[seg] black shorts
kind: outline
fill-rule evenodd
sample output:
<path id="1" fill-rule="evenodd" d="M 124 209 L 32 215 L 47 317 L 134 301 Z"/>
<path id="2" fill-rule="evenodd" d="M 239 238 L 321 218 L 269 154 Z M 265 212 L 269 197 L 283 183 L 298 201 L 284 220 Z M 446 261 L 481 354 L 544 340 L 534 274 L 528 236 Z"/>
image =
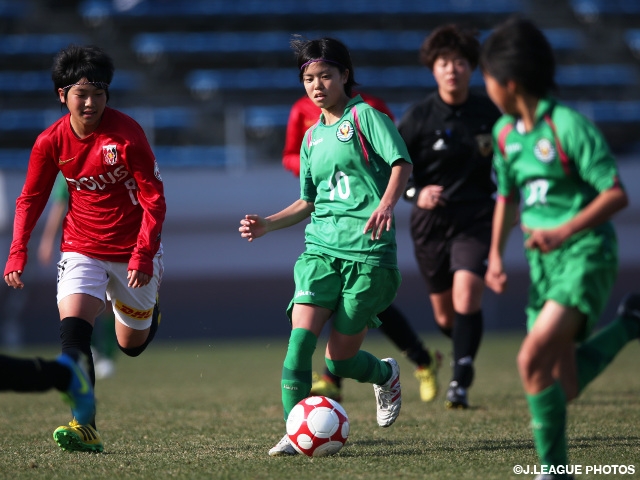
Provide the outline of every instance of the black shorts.
<path id="1" fill-rule="evenodd" d="M 458 270 L 467 270 L 484 279 L 490 245 L 494 202 L 452 203 L 445 206 L 440 206 L 433 210 L 425 210 L 414 206 L 411 215 L 411 235 L 413 240 L 415 256 L 422 275 L 431 293 L 440 293 L 452 288 L 453 274 Z"/>

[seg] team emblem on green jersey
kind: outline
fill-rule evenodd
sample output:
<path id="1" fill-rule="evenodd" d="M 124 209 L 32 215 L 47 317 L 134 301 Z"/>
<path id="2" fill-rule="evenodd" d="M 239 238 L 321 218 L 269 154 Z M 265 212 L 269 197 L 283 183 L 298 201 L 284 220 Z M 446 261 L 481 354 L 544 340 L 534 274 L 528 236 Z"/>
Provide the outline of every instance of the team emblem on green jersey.
<path id="1" fill-rule="evenodd" d="M 550 141 L 545 138 L 541 138 L 536 144 L 534 148 L 534 153 L 537 159 L 545 163 L 549 163 L 556 158 L 556 152 L 554 147 Z"/>
<path id="2" fill-rule="evenodd" d="M 346 120 L 341 123 L 337 129 L 336 133 L 337 139 L 341 141 L 341 142 L 345 142 L 349 141 L 352 137 L 354 133 L 354 128 L 352 124 L 349 120 Z"/>

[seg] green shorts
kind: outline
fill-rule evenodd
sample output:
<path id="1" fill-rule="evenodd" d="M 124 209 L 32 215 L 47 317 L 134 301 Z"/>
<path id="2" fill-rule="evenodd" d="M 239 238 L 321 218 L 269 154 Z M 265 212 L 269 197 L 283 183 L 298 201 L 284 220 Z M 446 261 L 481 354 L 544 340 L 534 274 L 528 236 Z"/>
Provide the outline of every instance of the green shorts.
<path id="1" fill-rule="evenodd" d="M 318 305 L 334 312 L 333 327 L 339 332 L 345 335 L 355 335 L 366 328 L 377 328 L 381 323 L 376 315 L 388 307 L 394 299 L 401 282 L 400 270 L 380 267 L 354 261 L 341 259 L 324 254 L 304 252 L 298 259 L 294 268 L 295 294 L 286 311 L 290 319 L 294 303 Z"/>
<path id="2" fill-rule="evenodd" d="M 575 307 L 586 316 L 585 327 L 576 340 L 582 340 L 588 336 L 598 321 L 608 301 L 611 290 L 617 276 L 618 264 L 617 243 L 615 237 L 594 232 L 589 232 L 556 250 L 545 254 L 537 250 L 524 250 L 530 266 L 529 302 L 526 310 L 527 316 L 527 327 L 530 331 L 542 308 L 547 300 L 553 300 L 566 307 Z"/>

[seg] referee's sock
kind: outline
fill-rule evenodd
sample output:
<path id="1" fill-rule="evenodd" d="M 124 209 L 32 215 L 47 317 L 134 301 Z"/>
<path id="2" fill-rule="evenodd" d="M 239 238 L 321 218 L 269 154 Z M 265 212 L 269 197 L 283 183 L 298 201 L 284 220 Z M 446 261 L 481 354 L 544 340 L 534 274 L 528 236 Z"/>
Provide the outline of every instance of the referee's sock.
<path id="1" fill-rule="evenodd" d="M 460 387 L 467 388 L 472 384 L 474 375 L 473 362 L 476 356 L 482 338 L 483 330 L 483 316 L 481 310 L 474 313 L 468 314 L 455 313 L 453 332 L 454 371 L 452 380 L 457 382 Z"/>

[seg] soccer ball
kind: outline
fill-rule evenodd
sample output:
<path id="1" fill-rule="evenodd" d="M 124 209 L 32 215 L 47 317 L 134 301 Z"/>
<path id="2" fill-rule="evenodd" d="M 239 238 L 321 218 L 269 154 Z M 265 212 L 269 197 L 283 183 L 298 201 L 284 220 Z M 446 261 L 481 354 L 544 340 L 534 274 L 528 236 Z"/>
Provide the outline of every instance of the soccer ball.
<path id="1" fill-rule="evenodd" d="M 350 426 L 346 412 L 338 402 L 323 396 L 313 396 L 302 400 L 291 410 L 286 423 L 286 431 L 292 445 L 298 452 L 311 457 L 316 457 L 332 455 L 338 452 L 343 446 L 347 440 Z"/>

